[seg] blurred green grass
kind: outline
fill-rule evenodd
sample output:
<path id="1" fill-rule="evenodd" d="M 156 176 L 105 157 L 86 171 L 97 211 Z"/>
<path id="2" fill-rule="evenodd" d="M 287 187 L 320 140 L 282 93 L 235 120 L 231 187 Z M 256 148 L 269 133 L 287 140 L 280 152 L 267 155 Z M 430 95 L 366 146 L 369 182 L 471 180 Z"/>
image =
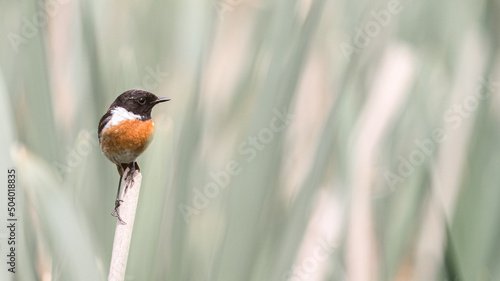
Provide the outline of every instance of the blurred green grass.
<path id="1" fill-rule="evenodd" d="M 130 88 L 142 88 L 173 100 L 153 111 L 156 129 L 155 141 L 139 160 L 144 178 L 127 270 L 128 280 L 499 280 L 500 195 L 497 144 L 500 140 L 497 90 L 500 80 L 498 50 L 499 1 L 324 1 L 181 1 L 115 2 L 63 1 L 30 2 L 1 1 L 0 88 L 4 169 L 15 166 L 19 175 L 18 203 L 20 207 L 19 270 L 13 280 L 106 280 L 116 220 L 110 216 L 118 179 L 114 166 L 103 157 L 96 142 L 97 121 L 117 95 Z M 432 138 L 436 129 L 443 129 L 447 138 L 426 155 L 416 143 Z M 237 163 L 238 171 L 223 188 L 211 174 L 227 172 L 229 163 Z M 425 155 L 408 177 L 398 172 L 404 160 L 411 162 L 411 153 Z M 282 131 L 272 130 L 277 111 L 294 115 Z M 331 249 L 324 260 L 316 256 L 320 241 L 329 241 Z M 388 171 L 403 179 L 393 186 L 386 180 Z M 49 14 L 47 23 L 36 24 L 36 15 Z M 344 45 L 360 49 L 346 56 Z M 485 99 L 474 98 L 473 93 L 489 94 Z M 196 192 L 205 193 L 206 207 Z M 194 215 L 186 215 L 186 207 L 194 208 Z"/>

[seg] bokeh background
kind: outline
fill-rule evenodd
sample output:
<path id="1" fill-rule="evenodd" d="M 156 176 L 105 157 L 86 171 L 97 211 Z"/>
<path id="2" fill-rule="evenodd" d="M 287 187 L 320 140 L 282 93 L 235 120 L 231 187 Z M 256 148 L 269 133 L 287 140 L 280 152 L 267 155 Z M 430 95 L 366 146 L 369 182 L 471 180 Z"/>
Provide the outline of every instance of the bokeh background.
<path id="1" fill-rule="evenodd" d="M 139 161 L 144 176 L 127 270 L 127 280 L 299 281 L 303 280 L 500 280 L 500 117 L 499 2 L 495 0 L 356 0 L 306 0 L 112 1 L 47 0 L 1 1 L 0 6 L 0 105 L 2 173 L 13 167 L 17 170 L 18 258 L 16 275 L 7 272 L 5 262 L 0 263 L 0 280 L 106 280 L 116 220 L 111 216 L 118 179 L 116 169 L 100 152 L 96 132 L 98 121 L 118 94 L 137 87 L 173 100 L 154 109 L 156 138 Z M 0 217 L 6 218 L 7 190 L 0 192 Z M 5 260 L 7 229 L 0 229 L 1 260 Z"/>

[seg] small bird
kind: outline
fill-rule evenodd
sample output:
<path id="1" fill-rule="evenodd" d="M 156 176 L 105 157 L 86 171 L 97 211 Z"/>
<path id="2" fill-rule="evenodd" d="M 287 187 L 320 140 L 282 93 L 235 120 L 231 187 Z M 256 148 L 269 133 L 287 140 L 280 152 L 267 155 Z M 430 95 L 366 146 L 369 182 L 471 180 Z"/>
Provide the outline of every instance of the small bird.
<path id="1" fill-rule="evenodd" d="M 130 169 L 127 178 L 132 179 L 136 169 L 140 171 L 140 168 L 136 161 L 137 157 L 144 152 L 152 140 L 154 133 L 154 123 L 151 117 L 152 108 L 157 104 L 171 100 L 167 98 L 160 98 L 146 90 L 134 89 L 125 92 L 118 96 L 100 120 L 98 128 L 98 136 L 101 149 L 107 159 L 116 164 L 120 177 L 113 215 L 122 223 L 124 223 L 119 214 L 118 209 L 122 200 L 119 199 L 121 183 L 123 175 L 127 167 Z"/>

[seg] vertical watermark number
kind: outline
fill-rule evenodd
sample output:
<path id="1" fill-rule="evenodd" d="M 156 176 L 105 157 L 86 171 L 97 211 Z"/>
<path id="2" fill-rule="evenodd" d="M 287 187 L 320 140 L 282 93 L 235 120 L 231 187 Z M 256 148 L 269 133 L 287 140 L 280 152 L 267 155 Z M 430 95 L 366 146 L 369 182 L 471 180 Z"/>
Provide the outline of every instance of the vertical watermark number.
<path id="1" fill-rule="evenodd" d="M 7 238 L 7 244 L 8 246 L 6 258 L 7 259 L 8 271 L 12 273 L 16 273 L 16 225 L 17 221 L 16 214 L 16 169 L 8 169 L 7 172 L 7 214 L 6 227 L 8 231 Z"/>

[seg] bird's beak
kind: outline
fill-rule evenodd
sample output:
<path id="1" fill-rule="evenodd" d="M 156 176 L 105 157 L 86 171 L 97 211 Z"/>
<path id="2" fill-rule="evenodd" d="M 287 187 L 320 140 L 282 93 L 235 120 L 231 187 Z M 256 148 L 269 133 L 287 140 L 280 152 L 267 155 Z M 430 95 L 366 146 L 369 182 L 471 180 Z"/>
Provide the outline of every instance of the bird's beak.
<path id="1" fill-rule="evenodd" d="M 170 101 L 170 98 L 159 98 L 153 102 L 153 105 L 163 102 Z"/>

